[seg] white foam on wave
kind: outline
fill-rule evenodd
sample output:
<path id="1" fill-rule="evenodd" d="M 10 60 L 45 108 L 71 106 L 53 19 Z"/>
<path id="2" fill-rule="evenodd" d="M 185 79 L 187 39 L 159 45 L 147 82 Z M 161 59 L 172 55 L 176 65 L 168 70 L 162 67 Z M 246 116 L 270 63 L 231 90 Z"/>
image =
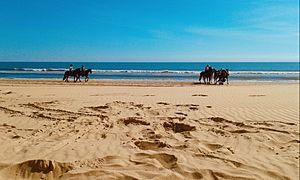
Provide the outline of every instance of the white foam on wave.
<path id="1" fill-rule="evenodd" d="M 153 73 L 162 74 L 198 74 L 202 71 L 198 71 L 178 70 L 108 70 L 92 69 L 93 73 L 139 73 L 144 74 L 149 73 L 149 74 Z M 300 74 L 300 72 L 298 71 L 229 71 L 231 75 L 232 74 L 246 74 L 244 75 L 251 74 L 274 74 L 272 75 L 281 74 Z M 13 68 L 11 69 L 6 69 L 0 70 L 1 71 L 3 72 L 3 70 L 8 71 L 29 71 L 38 72 L 61 71 L 66 71 L 69 69 L 63 68 Z"/>
<path id="2" fill-rule="evenodd" d="M 45 71 L 63 71 L 67 69 L 59 68 L 4 68 L 0 70 L 4 71 L 2 70 L 11 71 L 36 71 L 40 72 Z"/>
<path id="3" fill-rule="evenodd" d="M 276 71 L 230 71 L 231 74 L 300 74 L 300 72 L 292 71 L 280 71 L 282 72 Z"/>

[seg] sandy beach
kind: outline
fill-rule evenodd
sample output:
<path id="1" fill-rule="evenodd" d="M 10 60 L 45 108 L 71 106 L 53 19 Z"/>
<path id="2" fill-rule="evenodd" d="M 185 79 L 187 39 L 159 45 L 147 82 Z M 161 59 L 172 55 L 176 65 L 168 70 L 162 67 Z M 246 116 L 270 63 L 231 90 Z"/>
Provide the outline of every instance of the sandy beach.
<path id="1" fill-rule="evenodd" d="M 0 79 L 0 179 L 202 179 L 299 179 L 299 84 L 276 84 L 256 83 L 246 84 L 234 83 L 229 85 L 217 86 L 202 85 L 184 82 L 146 81 L 126 81 L 92 80 L 87 83 L 67 83 L 57 80 L 34 80 Z"/>

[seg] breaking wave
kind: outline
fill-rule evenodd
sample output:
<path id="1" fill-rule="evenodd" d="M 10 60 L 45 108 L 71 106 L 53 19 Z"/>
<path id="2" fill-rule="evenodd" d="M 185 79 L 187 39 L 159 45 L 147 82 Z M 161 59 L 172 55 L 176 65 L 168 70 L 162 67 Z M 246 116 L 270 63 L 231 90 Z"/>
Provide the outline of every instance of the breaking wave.
<path id="1" fill-rule="evenodd" d="M 107 70 L 93 69 L 93 73 L 140 73 L 147 74 L 151 73 L 160 74 L 198 74 L 202 71 L 196 71 L 176 70 Z M 22 71 L 41 72 L 52 72 L 54 71 L 59 72 L 63 72 L 67 70 L 69 70 L 65 68 L 0 68 L 0 71 Z M 258 74 L 256 75 L 263 74 L 274 74 L 272 75 L 281 74 L 300 74 L 300 72 L 298 71 L 230 71 L 230 74 Z"/>

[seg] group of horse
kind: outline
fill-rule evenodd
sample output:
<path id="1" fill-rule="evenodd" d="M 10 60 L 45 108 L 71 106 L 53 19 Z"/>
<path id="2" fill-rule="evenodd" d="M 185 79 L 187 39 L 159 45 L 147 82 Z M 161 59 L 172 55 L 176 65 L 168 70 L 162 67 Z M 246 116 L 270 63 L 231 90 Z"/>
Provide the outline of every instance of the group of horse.
<path id="1" fill-rule="evenodd" d="M 86 83 L 89 79 L 89 74 L 93 72 L 92 71 L 91 69 L 82 70 L 79 68 L 78 68 L 74 70 L 69 70 L 64 73 L 63 81 L 69 82 L 68 81 L 69 77 L 72 76 L 74 77 L 74 82 L 77 82 L 79 79 L 80 83 L 81 81 L 80 77 L 85 77 L 85 81 Z"/>
<path id="2" fill-rule="evenodd" d="M 210 68 L 205 71 L 202 71 L 200 74 L 199 80 L 201 84 L 201 81 L 203 78 L 204 84 L 209 84 L 213 83 L 214 84 L 218 84 L 216 83 L 223 84 L 226 80 L 228 85 L 229 70 L 227 69 L 225 69 L 217 70 L 213 68 Z M 86 83 L 89 79 L 89 74 L 93 73 L 91 69 L 82 70 L 79 68 L 78 68 L 74 70 L 69 70 L 64 73 L 63 81 L 67 82 L 69 81 L 69 77 L 72 76 L 74 77 L 74 82 L 81 81 L 80 77 L 85 77 L 85 81 Z"/>
<path id="3" fill-rule="evenodd" d="M 211 84 L 211 83 L 215 84 L 219 83 L 220 84 L 224 84 L 225 80 L 226 81 L 228 85 L 229 70 L 227 69 L 225 69 L 217 70 L 213 68 L 210 68 L 205 71 L 202 71 L 200 74 L 199 80 L 201 84 L 201 81 L 203 78 L 204 84 Z"/>

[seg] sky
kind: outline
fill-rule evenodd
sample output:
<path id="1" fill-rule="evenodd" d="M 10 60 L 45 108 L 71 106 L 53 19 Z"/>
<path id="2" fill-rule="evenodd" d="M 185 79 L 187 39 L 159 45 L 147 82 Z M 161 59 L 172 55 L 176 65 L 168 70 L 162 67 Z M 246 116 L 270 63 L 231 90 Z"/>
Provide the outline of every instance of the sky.
<path id="1" fill-rule="evenodd" d="M 199 61 L 236 61 L 240 62 L 263 61 L 299 61 L 299 0 L 125 0 L 14 0 L 0 0 L 0 61 L 124 61 L 137 61 L 146 62 L 165 61 L 169 62 L 178 61 L 190 62 Z"/>

